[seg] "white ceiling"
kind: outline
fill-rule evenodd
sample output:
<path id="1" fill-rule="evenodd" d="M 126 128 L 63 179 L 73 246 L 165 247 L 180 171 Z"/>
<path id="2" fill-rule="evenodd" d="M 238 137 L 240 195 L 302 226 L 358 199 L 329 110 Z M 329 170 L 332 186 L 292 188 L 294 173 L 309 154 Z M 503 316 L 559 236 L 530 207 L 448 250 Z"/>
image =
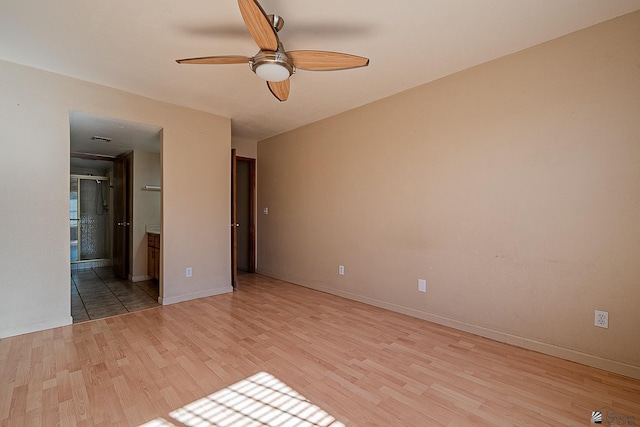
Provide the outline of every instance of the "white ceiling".
<path id="1" fill-rule="evenodd" d="M 253 56 L 258 50 L 245 28 L 235 0 L 121 0 L 99 1 L 75 0 L 48 1 L 36 0 L 2 0 L 0 7 L 0 59 L 38 68 L 231 118 L 234 138 L 260 140 L 402 91 L 507 54 L 520 50 L 640 8 L 639 0 L 402 0 L 398 1 L 364 0 L 261 0 L 266 13 L 277 13 L 285 18 L 285 26 L 279 34 L 286 50 L 315 49 L 345 52 L 368 57 L 371 61 L 369 68 L 331 72 L 298 71 L 292 78 L 290 99 L 282 104 L 271 95 L 264 82 L 250 71 L 248 65 L 178 65 L 175 58 L 233 54 Z"/>
<path id="2" fill-rule="evenodd" d="M 70 150 L 72 154 L 71 163 L 72 167 L 88 168 L 108 170 L 112 167 L 111 160 L 99 160 L 74 157 L 73 152 L 77 155 L 94 154 L 103 155 L 109 157 L 114 157 L 129 151 L 135 150 L 159 153 L 161 141 L 161 127 L 127 121 L 115 118 L 104 117 L 76 111 L 70 111 L 69 115 L 70 129 Z M 106 138 L 111 141 L 101 141 L 100 138 Z"/>
<path id="3" fill-rule="evenodd" d="M 111 156 L 115 156 L 134 149 L 151 152 L 160 153 L 160 139 L 161 127 L 132 122 L 114 118 L 103 117 L 76 111 L 70 111 L 70 143 L 71 152 L 99 154 Z M 95 137 L 110 138 L 110 142 L 102 142 L 91 139 Z"/>

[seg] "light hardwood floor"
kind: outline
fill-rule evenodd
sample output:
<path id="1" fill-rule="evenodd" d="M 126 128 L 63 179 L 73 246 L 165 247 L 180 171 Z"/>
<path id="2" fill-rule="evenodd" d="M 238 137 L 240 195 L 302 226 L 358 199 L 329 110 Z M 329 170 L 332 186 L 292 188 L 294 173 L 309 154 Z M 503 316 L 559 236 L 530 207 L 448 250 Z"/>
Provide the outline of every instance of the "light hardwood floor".
<path id="1" fill-rule="evenodd" d="M 603 414 L 640 425 L 640 381 L 503 344 L 399 314 L 256 275 L 242 275 L 236 292 L 0 340 L 0 426 L 53 425 L 139 425 L 156 420 L 154 425 L 194 425 L 189 416 L 205 425 L 260 425 L 258 415 L 245 408 L 254 424 L 233 422 L 229 414 L 224 422 L 213 422 L 215 409 L 207 405 L 218 399 L 230 414 L 230 386 L 249 378 L 249 382 L 270 381 L 259 386 L 275 392 L 281 383 L 291 388 L 286 395 L 298 399 L 296 392 L 329 416 L 322 421 L 311 421 L 298 414 L 289 425 L 349 425 L 370 426 L 489 425 L 493 426 L 556 425 L 590 425 L 591 412 L 604 407 Z M 259 397 L 241 391 L 243 382 L 234 389 L 255 401 Z M 262 371 L 264 380 L 254 380 Z M 284 410 L 295 413 L 293 405 Z M 276 406 L 273 400 L 265 405 Z"/>

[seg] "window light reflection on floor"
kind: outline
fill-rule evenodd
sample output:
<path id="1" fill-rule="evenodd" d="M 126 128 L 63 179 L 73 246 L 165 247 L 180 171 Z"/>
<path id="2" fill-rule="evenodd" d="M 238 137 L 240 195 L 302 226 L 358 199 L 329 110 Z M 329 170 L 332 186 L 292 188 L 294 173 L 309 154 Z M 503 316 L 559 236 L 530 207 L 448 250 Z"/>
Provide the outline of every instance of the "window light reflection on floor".
<path id="1" fill-rule="evenodd" d="M 345 427 L 342 423 L 273 376 L 265 372 L 261 372 L 208 396 L 186 405 L 170 413 L 170 417 L 189 427 L 226 426 L 240 426 L 247 427 L 262 426 L 295 427 L 318 426 L 329 427 Z M 145 427 L 168 427 L 175 425 L 165 419 L 157 419 L 143 425 Z"/>
<path id="2" fill-rule="evenodd" d="M 176 425 L 170 422 L 163 419 L 158 418 L 141 425 L 141 426 L 138 427 L 177 427 Z"/>

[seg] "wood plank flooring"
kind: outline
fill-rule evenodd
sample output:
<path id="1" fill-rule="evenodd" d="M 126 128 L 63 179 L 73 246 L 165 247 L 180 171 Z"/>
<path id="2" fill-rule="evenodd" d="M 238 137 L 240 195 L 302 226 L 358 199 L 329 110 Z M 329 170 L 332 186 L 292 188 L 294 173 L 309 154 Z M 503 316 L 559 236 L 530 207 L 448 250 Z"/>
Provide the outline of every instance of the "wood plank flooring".
<path id="1" fill-rule="evenodd" d="M 0 340 L 0 426 L 55 425 L 67 426 L 156 425 L 332 425 L 384 426 L 477 425 L 506 426 L 542 425 L 589 425 L 592 412 L 602 408 L 604 422 L 616 415 L 626 422 L 640 424 L 640 381 L 500 343 L 384 310 L 257 275 L 243 275 L 235 292 Z M 298 414 L 290 424 L 267 424 L 245 404 L 244 409 L 252 423 L 234 421 L 228 390 L 241 393 L 257 374 L 267 382 L 260 385 L 299 399 L 298 393 L 330 417 L 317 422 Z M 224 413 L 211 404 L 216 398 L 222 402 Z M 296 406 L 283 404 L 292 415 Z M 257 396 L 245 393 L 257 405 Z M 223 414 L 226 421 L 212 421 Z"/>

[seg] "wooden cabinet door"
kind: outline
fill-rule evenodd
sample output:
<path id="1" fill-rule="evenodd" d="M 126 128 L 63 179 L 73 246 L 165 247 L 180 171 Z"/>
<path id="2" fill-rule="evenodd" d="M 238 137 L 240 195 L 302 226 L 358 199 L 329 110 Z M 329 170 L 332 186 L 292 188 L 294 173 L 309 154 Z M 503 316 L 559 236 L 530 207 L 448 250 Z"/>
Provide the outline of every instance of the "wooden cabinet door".
<path id="1" fill-rule="evenodd" d="M 154 270 L 153 276 L 154 278 L 159 280 L 160 272 L 159 273 L 160 259 L 160 253 L 159 244 L 158 247 L 153 249 L 154 253 Z"/>
<path id="2" fill-rule="evenodd" d="M 152 277 L 154 277 L 154 250 L 149 244 L 148 249 L 148 263 L 147 274 Z"/>

